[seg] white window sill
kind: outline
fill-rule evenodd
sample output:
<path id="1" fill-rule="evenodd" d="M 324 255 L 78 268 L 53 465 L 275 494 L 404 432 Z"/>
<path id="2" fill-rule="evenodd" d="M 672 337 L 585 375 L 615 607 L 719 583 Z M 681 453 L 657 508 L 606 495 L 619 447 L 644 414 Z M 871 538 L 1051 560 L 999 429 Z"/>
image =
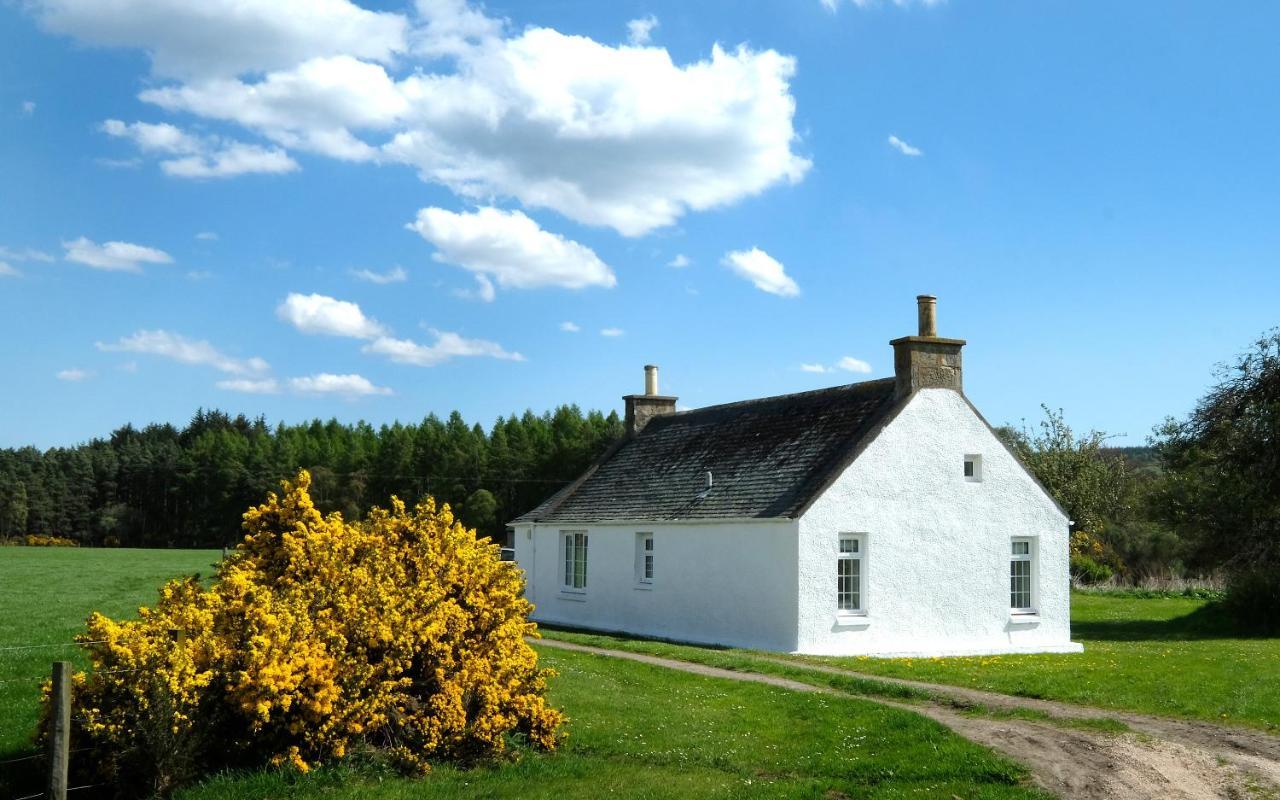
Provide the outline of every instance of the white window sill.
<path id="1" fill-rule="evenodd" d="M 1017 613 L 1015 612 L 1010 614 L 1009 620 L 1009 624 L 1014 625 L 1038 625 L 1041 621 L 1041 616 L 1037 613 Z"/>
<path id="2" fill-rule="evenodd" d="M 863 628 L 868 627 L 871 623 L 870 618 L 865 614 L 850 614 L 843 613 L 835 615 L 835 624 L 839 627 L 856 627 Z"/>
<path id="3" fill-rule="evenodd" d="M 587 599 L 586 592 L 579 590 L 562 590 L 557 596 L 559 599 L 573 602 L 585 602 Z"/>
<path id="4" fill-rule="evenodd" d="M 653 591 L 653 583 L 637 583 L 632 587 L 636 590 L 645 591 Z"/>

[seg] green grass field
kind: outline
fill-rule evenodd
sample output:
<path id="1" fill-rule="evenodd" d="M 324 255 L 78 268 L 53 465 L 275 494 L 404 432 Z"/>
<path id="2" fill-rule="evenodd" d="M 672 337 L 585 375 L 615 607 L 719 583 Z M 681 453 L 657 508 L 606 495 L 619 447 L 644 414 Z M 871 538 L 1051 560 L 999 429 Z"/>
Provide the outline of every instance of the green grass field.
<path id="1" fill-rule="evenodd" d="M 219 555 L 218 551 L 48 548 L 0 547 L 0 759 L 29 750 L 30 735 L 37 720 L 40 679 L 49 676 L 53 660 L 70 660 L 82 667 L 85 662 L 76 646 L 69 646 L 91 612 L 97 610 L 112 616 L 133 616 L 138 606 L 155 602 L 159 586 L 170 577 L 193 574 L 209 575 Z"/>
<path id="2" fill-rule="evenodd" d="M 1073 638 L 1086 646 L 1083 654 L 1002 656 L 977 658 L 903 659 L 791 657 L 798 667 L 806 663 L 833 664 L 863 673 L 965 686 L 1023 696 L 1065 701 L 1104 708 L 1202 719 L 1272 729 L 1280 728 L 1280 638 L 1238 638 L 1204 600 L 1185 598 L 1137 598 L 1075 593 L 1072 598 Z M 730 668 L 778 672 L 776 664 L 760 663 L 757 654 L 744 650 L 719 650 L 563 631 L 545 631 L 547 637 L 687 659 Z M 828 677 L 810 677 L 827 684 Z M 861 689 L 876 692 L 875 686 Z"/>
<path id="3" fill-rule="evenodd" d="M 889 798 L 904 797 L 1029 798 L 1043 795 L 1025 786 L 1025 770 L 919 716 L 856 699 L 794 693 L 770 687 L 695 676 L 645 665 L 582 654 L 543 650 L 543 659 L 562 674 L 552 682 L 551 699 L 570 716 L 568 742 L 554 754 L 528 754 L 517 762 L 464 770 L 441 766 L 423 780 L 406 779 L 367 765 L 326 769 L 304 776 L 274 770 L 216 777 L 179 795 L 185 800 L 219 800 L 223 798 L 430 798 L 603 796 L 644 798 L 731 797 Z M 0 648 L 50 644 L 37 650 L 0 650 L 0 720 L 0 761 L 31 754 L 30 736 L 37 719 L 38 681 L 54 658 L 75 658 L 75 648 L 65 647 L 91 610 L 129 616 L 138 605 L 151 602 L 164 579 L 181 574 L 209 573 L 215 552 L 2 548 L 0 554 Z M 29 761 L 0 767 L 0 798 L 40 791 Z"/>

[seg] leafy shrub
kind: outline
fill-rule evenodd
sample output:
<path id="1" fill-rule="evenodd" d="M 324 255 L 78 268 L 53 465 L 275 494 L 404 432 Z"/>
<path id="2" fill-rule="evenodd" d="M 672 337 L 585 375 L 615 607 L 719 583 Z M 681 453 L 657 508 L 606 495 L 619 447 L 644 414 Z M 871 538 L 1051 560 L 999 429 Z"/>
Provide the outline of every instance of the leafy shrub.
<path id="1" fill-rule="evenodd" d="M 1097 562 L 1090 556 L 1072 554 L 1070 558 L 1070 573 L 1074 582 L 1085 584 L 1097 584 L 1108 580 L 1114 575 L 1114 571 L 1108 565 Z"/>
<path id="2" fill-rule="evenodd" d="M 96 751 L 80 762 L 100 764 L 102 778 L 135 792 L 165 792 L 200 775 L 228 767 L 287 763 L 299 770 L 342 758 L 353 749 L 375 750 L 405 771 L 424 772 L 436 758 L 467 762 L 501 755 L 513 741 L 548 749 L 555 747 L 562 715 L 545 703 L 546 671 L 524 638 L 535 633 L 516 567 L 499 561 L 498 547 L 457 523 L 447 505 L 438 508 L 430 498 L 411 512 L 395 497 L 390 510 L 374 509 L 362 523 L 348 523 L 338 514 L 320 515 L 309 496 L 310 475 L 303 471 L 283 492 L 244 514 L 245 540 L 219 565 L 215 583 L 206 590 L 196 578 L 172 581 L 162 589 L 157 607 L 141 609 L 137 620 L 117 622 L 95 612 L 81 637 L 94 665 L 89 675 L 76 675 L 77 744 Z"/>
<path id="3" fill-rule="evenodd" d="M 70 538 L 48 535 L 40 535 L 28 534 L 18 539 L 17 542 L 22 545 L 34 547 L 79 547 L 79 542 Z"/>
<path id="4" fill-rule="evenodd" d="M 1223 607 L 1234 620 L 1246 629 L 1262 633 L 1280 632 L 1280 568 L 1273 566 L 1256 566 L 1237 570 L 1229 578 Z"/>

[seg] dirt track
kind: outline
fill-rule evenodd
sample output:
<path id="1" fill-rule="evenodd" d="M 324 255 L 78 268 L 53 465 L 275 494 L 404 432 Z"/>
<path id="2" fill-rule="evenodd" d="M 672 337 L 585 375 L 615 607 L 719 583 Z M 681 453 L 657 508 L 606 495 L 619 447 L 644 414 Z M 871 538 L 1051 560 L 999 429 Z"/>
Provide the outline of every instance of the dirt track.
<path id="1" fill-rule="evenodd" d="M 859 677 L 926 690 L 936 700 L 908 703 L 876 697 L 859 697 L 926 715 L 968 739 L 1000 752 L 1029 768 L 1037 785 L 1063 798 L 1134 800 L 1271 797 L 1280 796 L 1280 738 L 1257 731 L 1198 722 L 1092 709 L 1064 703 L 1029 699 L 957 687 L 887 678 L 776 658 L 777 663 L 829 673 Z M 625 659 L 707 676 L 766 684 L 796 691 L 843 695 L 840 691 L 771 675 L 727 670 L 678 660 L 543 639 L 538 645 Z M 1134 733 L 1112 734 L 1063 726 L 1052 722 L 967 714 L 961 709 L 972 705 L 1004 711 L 1023 709 L 1042 712 L 1060 720 L 1106 718 L 1125 722 Z"/>

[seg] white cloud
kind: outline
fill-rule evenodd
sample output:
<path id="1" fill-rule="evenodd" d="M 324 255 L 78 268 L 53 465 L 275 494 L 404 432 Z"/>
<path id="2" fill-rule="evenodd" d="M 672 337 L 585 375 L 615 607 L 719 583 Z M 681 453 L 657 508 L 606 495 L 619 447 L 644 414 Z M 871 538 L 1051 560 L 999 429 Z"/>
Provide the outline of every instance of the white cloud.
<path id="1" fill-rule="evenodd" d="M 51 263 L 56 260 L 54 256 L 43 251 L 31 248 L 16 249 L 0 246 L 0 259 L 19 262 L 32 261 Z"/>
<path id="2" fill-rule="evenodd" d="M 386 63 L 407 49 L 408 20 L 401 14 L 368 11 L 347 0 L 136 0 L 33 0 L 30 5 L 45 28 L 95 45 L 138 48 L 149 53 L 156 74 L 186 78 L 225 76 L 283 68 L 310 58 L 344 54 Z"/>
<path id="3" fill-rule="evenodd" d="M 541 229 L 536 222 L 518 210 L 508 211 L 485 206 L 473 212 L 454 213 L 440 208 L 423 208 L 408 226 L 436 247 L 435 260 L 460 266 L 505 289 L 525 289 L 552 286 L 576 289 L 592 286 L 612 287 L 617 283 L 613 273 L 590 248 Z"/>
<path id="4" fill-rule="evenodd" d="M 207 154 L 190 156 L 161 162 L 161 168 L 168 176 L 197 179 L 204 178 L 225 178 L 248 174 L 283 174 L 298 170 L 300 165 L 281 149 L 241 143 L 233 143 Z"/>
<path id="5" fill-rule="evenodd" d="M 196 234 L 194 238 L 199 241 L 218 241 L 219 237 L 216 232 L 208 231 L 203 231 Z"/>
<path id="6" fill-rule="evenodd" d="M 94 242 L 83 236 L 75 240 L 61 243 L 65 250 L 65 259 L 97 269 L 112 271 L 142 272 L 142 264 L 168 264 L 174 261 L 168 253 L 158 249 L 121 241 L 110 241 L 100 244 Z"/>
<path id="7" fill-rule="evenodd" d="M 668 267 L 677 268 L 685 268 L 691 265 L 691 260 L 683 254 L 678 254 L 666 263 Z"/>
<path id="8" fill-rule="evenodd" d="M 213 277 L 213 272 L 208 270 L 194 270 L 186 272 L 186 276 L 189 280 L 198 281 L 206 280 Z"/>
<path id="9" fill-rule="evenodd" d="M 392 389 L 377 386 L 359 374 L 343 374 L 319 373 L 314 375 L 289 379 L 288 385 L 292 391 L 302 394 L 335 394 L 350 398 L 377 395 L 391 395 Z"/>
<path id="10" fill-rule="evenodd" d="M 502 360 L 525 361 L 524 356 L 517 352 L 510 352 L 495 342 L 478 339 L 467 339 L 456 333 L 432 330 L 435 341 L 428 346 L 406 339 L 398 339 L 386 336 L 377 339 L 363 348 L 363 352 L 384 356 L 394 362 L 426 367 L 436 366 L 458 357 L 488 357 Z"/>
<path id="11" fill-rule="evenodd" d="M 757 247 L 744 251 L 732 251 L 726 254 L 722 262 L 736 274 L 750 281 L 760 290 L 779 296 L 790 297 L 800 295 L 800 289 L 794 280 L 786 274 L 782 264 Z"/>
<path id="12" fill-rule="evenodd" d="M 33 115 L 37 107 L 35 102 L 31 100 L 26 100 L 21 103 L 20 109 L 23 116 L 29 117 Z"/>
<path id="13" fill-rule="evenodd" d="M 273 378 L 258 379 L 246 378 L 239 378 L 217 381 L 216 387 L 224 390 L 252 394 L 277 394 L 281 390 L 278 381 Z"/>
<path id="14" fill-rule="evenodd" d="M 357 304 L 318 294 L 305 295 L 291 292 L 277 308 L 277 316 L 303 333 L 328 335 L 367 339 L 384 335 L 387 329 L 365 315 Z"/>
<path id="15" fill-rule="evenodd" d="M 560 324 L 559 328 L 562 332 L 575 333 L 580 332 L 581 328 L 575 323 L 571 321 L 565 321 Z"/>
<path id="16" fill-rule="evenodd" d="M 386 272 L 378 272 L 367 269 L 351 270 L 352 275 L 360 280 L 380 285 L 384 285 L 405 282 L 408 278 L 408 273 L 401 266 L 396 266 Z"/>
<path id="17" fill-rule="evenodd" d="M 866 374 L 872 371 L 870 364 L 866 361 L 849 356 L 844 356 L 838 361 L 836 365 L 839 369 L 855 373 Z"/>
<path id="18" fill-rule="evenodd" d="M 628 31 L 628 41 L 633 45 L 642 46 L 650 43 L 652 31 L 659 26 L 659 20 L 651 14 L 645 17 L 631 20 L 627 23 Z"/>
<path id="19" fill-rule="evenodd" d="M 84 370 L 77 368 L 67 368 L 56 373 L 57 379 L 69 382 L 80 382 L 94 376 L 93 372 Z"/>
<path id="20" fill-rule="evenodd" d="M 625 332 L 623 329 L 614 327 L 610 327 L 599 330 L 601 336 L 613 338 L 623 336 Z"/>
<path id="21" fill-rule="evenodd" d="M 175 0 L 30 0 L 46 27 L 90 43 L 134 47 L 151 54 L 154 80 L 139 98 L 169 111 L 234 123 L 288 150 L 303 150 L 343 160 L 399 163 L 477 203 L 512 197 L 528 208 L 549 208 L 580 223 L 610 227 L 630 237 L 673 224 L 687 213 L 729 205 L 778 185 L 799 182 L 812 164 L 796 151 L 795 100 L 790 91 L 795 59 L 775 51 L 710 44 L 707 57 L 678 64 L 664 47 L 605 44 L 536 25 L 517 31 L 458 0 L 419 0 L 414 13 L 373 13 L 344 0 L 212 0 L 206 4 Z M 219 159 L 207 159 L 203 169 L 184 161 L 177 175 L 230 175 Z M 286 168 L 284 151 L 272 159 L 259 152 L 255 168 Z"/>
<path id="22" fill-rule="evenodd" d="M 827 366 L 820 363 L 803 363 L 798 367 L 805 372 L 823 374 L 835 372 L 841 370 L 862 374 L 869 373 L 873 370 L 868 362 L 849 356 L 843 356 L 834 366 Z"/>
<path id="23" fill-rule="evenodd" d="M 887 140 L 889 145 L 904 155 L 911 157 L 918 157 L 923 155 L 923 151 L 913 146 L 902 140 L 895 135 L 890 135 Z"/>
<path id="24" fill-rule="evenodd" d="M 3 261 L 0 261 L 0 277 L 21 277 L 22 273 L 11 265 Z"/>
<path id="25" fill-rule="evenodd" d="M 102 123 L 101 130 L 110 136 L 132 140 L 143 152 L 173 156 L 160 162 L 161 169 L 169 176 L 187 178 L 222 178 L 255 173 L 278 174 L 296 171 L 300 166 L 283 150 L 214 137 L 198 137 L 167 123 L 157 124 L 138 122 L 128 124 L 116 119 L 108 119 Z"/>
<path id="26" fill-rule="evenodd" d="M 142 330 L 111 344 L 96 342 L 97 349 L 107 352 L 130 352 L 154 355 L 192 365 L 209 366 L 226 373 L 237 375 L 260 375 L 270 370 L 267 362 L 260 358 L 238 359 L 222 353 L 207 341 L 188 339 L 178 334 L 162 330 Z"/>

